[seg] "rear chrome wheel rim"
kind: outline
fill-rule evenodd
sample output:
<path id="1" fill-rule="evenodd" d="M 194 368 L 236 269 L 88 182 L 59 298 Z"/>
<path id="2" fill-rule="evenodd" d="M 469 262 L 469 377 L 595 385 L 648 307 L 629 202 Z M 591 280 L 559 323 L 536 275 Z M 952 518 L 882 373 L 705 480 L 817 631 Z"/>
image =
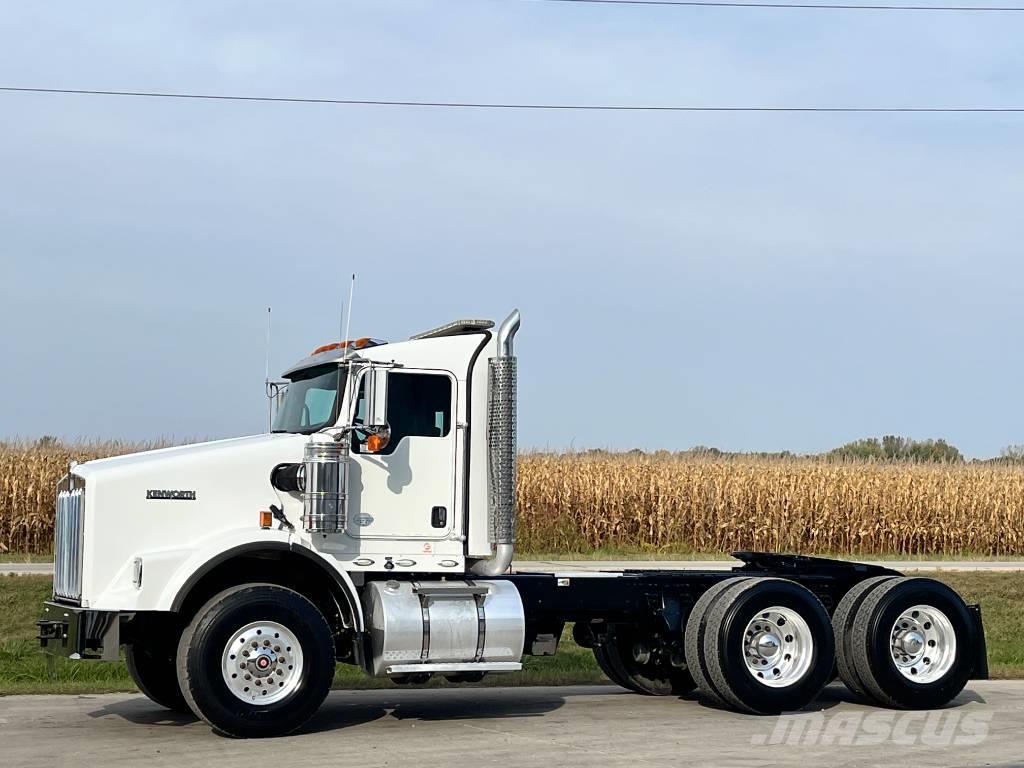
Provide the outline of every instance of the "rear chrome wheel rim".
<path id="1" fill-rule="evenodd" d="M 238 629 L 231 637 L 225 647 L 222 657 L 222 676 L 229 690 L 237 698 L 247 703 L 258 705 L 268 704 L 285 698 L 298 687 L 302 679 L 303 655 L 301 646 L 296 636 L 290 629 L 279 623 L 271 621 L 261 621 L 248 624 Z"/>
<path id="2" fill-rule="evenodd" d="M 744 662 L 748 671 L 757 682 L 770 688 L 783 688 L 795 684 L 805 677 L 811 666 L 814 650 L 814 640 L 809 626 L 800 614 L 789 608 L 781 606 L 772 606 L 761 611 L 752 618 L 744 631 L 743 644 Z"/>
<path id="3" fill-rule="evenodd" d="M 890 654 L 896 669 L 907 679 L 917 683 L 928 683 L 937 681 L 947 674 L 955 662 L 957 650 L 956 635 L 951 622 L 945 613 L 933 606 L 925 605 L 915 605 L 903 611 L 894 624 L 890 633 Z"/>

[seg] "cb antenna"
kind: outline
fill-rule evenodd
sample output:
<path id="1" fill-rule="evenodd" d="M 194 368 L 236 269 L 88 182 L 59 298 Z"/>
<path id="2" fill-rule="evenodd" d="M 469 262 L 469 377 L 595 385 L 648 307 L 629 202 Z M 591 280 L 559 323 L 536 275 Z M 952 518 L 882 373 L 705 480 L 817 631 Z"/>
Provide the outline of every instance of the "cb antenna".
<path id="1" fill-rule="evenodd" d="M 354 272 L 351 277 L 350 288 L 347 309 L 346 321 L 342 340 L 346 342 L 350 339 L 350 335 L 352 307 L 356 278 L 356 274 Z"/>
<path id="2" fill-rule="evenodd" d="M 265 385 L 265 391 L 268 403 L 268 431 L 272 431 L 273 427 L 273 399 L 275 395 L 271 384 L 270 373 L 271 333 L 272 328 L 271 313 L 271 307 L 267 306 L 266 352 Z"/>
<path id="3" fill-rule="evenodd" d="M 350 337 L 352 307 L 354 295 L 354 290 L 356 279 L 356 274 L 352 273 L 351 278 L 344 333 L 343 336 L 343 342 L 348 344 Z M 345 391 L 350 399 L 349 424 L 353 422 L 355 411 L 356 398 L 352 396 L 353 372 L 353 365 L 350 363 L 345 374 L 346 379 L 345 386 Z M 355 349 L 350 345 L 344 348 L 343 359 L 352 355 Z"/>

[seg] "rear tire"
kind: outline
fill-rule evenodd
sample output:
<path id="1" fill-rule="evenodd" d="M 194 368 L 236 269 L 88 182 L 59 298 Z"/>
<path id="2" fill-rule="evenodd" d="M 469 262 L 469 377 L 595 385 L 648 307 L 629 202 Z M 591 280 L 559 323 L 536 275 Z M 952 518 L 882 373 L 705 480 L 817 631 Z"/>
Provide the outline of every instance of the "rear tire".
<path id="1" fill-rule="evenodd" d="M 632 692 L 639 693 L 609 660 L 605 645 L 595 645 L 592 650 L 596 661 L 603 674 L 614 684 Z"/>
<path id="2" fill-rule="evenodd" d="M 795 582 L 778 578 L 755 578 L 729 587 L 707 613 L 703 653 L 710 681 L 733 709 L 758 714 L 775 714 L 802 709 L 816 697 L 832 677 L 835 656 L 832 626 L 828 615 L 818 598 L 805 587 Z"/>
<path id="3" fill-rule="evenodd" d="M 128 670 L 133 680 L 142 693 L 155 703 L 170 710 L 191 715 L 192 711 L 187 702 L 178 681 L 175 659 L 175 653 L 180 634 L 179 630 L 172 632 L 172 637 L 148 637 L 146 642 L 137 641 L 126 646 L 126 660 Z"/>
<path id="4" fill-rule="evenodd" d="M 906 709 L 931 709 L 943 706 L 960 693 L 973 671 L 975 650 L 979 641 L 971 616 L 962 599 L 949 587 L 932 579 L 899 577 L 884 583 L 870 592 L 857 611 L 853 624 L 850 655 L 855 670 L 870 698 L 884 706 Z"/>
<path id="5" fill-rule="evenodd" d="M 217 594 L 200 609 L 182 634 L 177 653 L 177 669 L 182 691 L 191 709 L 217 732 L 230 737 L 268 737 L 284 735 L 300 727 L 315 713 L 330 689 L 335 667 L 335 651 L 331 630 L 320 610 L 304 596 L 287 588 L 266 584 L 247 584 Z"/>
<path id="6" fill-rule="evenodd" d="M 661 696 L 686 694 L 694 689 L 696 684 L 686 668 L 673 666 L 670 658 L 665 657 L 672 652 L 654 639 L 649 639 L 630 626 L 621 625 L 613 628 L 603 645 L 595 648 L 595 657 L 606 675 L 621 686 L 640 694 Z"/>
<path id="7" fill-rule="evenodd" d="M 852 639 L 854 621 L 858 610 L 870 593 L 881 584 L 895 577 L 890 574 L 866 579 L 853 586 L 841 599 L 834 613 L 832 620 L 838 675 L 847 688 L 857 697 L 870 702 L 871 698 L 853 664 Z"/>
<path id="8" fill-rule="evenodd" d="M 696 688 L 714 703 L 720 706 L 727 706 L 726 700 L 714 686 L 709 677 L 703 651 L 704 639 L 707 627 L 707 613 L 725 591 L 739 583 L 747 580 L 747 577 L 734 577 L 718 582 L 704 592 L 696 602 L 688 618 L 684 632 L 684 646 L 685 658 L 689 672 L 695 681 Z"/>
<path id="9" fill-rule="evenodd" d="M 451 683 L 480 683 L 485 677 L 485 672 L 463 672 L 461 673 L 457 673 L 445 675 L 445 679 Z"/>

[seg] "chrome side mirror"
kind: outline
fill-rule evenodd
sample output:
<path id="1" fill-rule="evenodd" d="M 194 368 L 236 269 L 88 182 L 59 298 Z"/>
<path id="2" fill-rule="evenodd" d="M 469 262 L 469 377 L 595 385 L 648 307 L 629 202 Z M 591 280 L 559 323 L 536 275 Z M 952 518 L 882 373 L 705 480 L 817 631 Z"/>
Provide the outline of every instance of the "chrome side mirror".
<path id="1" fill-rule="evenodd" d="M 388 372 L 386 368 L 372 366 L 366 370 L 363 379 L 364 384 L 365 406 L 363 426 L 368 431 L 373 431 L 387 427 Z"/>
<path id="2" fill-rule="evenodd" d="M 388 383 L 388 368 L 370 366 L 366 371 L 363 378 L 364 394 L 364 418 L 360 429 L 368 435 L 362 446 L 363 451 L 370 454 L 378 453 L 386 447 L 390 440 L 390 428 L 387 417 Z"/>

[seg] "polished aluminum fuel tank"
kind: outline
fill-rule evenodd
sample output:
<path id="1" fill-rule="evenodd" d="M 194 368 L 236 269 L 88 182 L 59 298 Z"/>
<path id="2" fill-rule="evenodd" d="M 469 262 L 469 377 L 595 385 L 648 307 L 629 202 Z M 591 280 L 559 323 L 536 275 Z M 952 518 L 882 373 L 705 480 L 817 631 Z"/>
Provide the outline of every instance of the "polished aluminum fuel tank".
<path id="1" fill-rule="evenodd" d="M 413 672 L 408 665 L 423 665 L 424 671 L 444 672 L 444 664 L 463 672 L 467 663 L 477 663 L 482 672 L 520 661 L 524 645 L 525 621 L 522 602 L 518 590 L 512 583 L 503 580 L 423 582 L 390 580 L 369 583 L 363 593 L 372 641 L 372 675 L 382 675 Z"/>

